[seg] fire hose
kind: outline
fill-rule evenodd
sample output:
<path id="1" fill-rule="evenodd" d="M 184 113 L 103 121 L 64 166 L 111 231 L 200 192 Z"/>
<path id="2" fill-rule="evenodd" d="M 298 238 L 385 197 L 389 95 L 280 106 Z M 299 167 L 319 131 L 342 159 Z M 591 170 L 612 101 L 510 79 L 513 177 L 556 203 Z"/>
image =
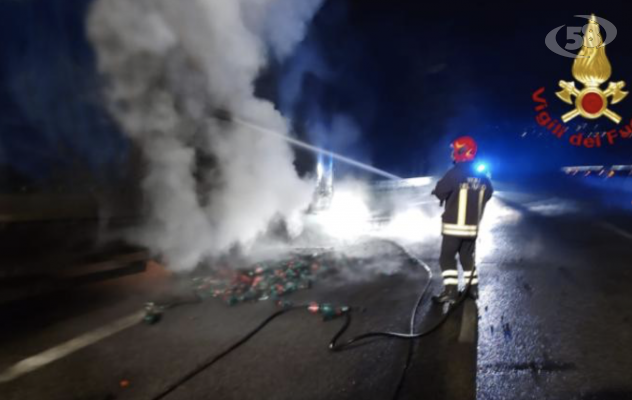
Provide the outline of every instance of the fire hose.
<path id="1" fill-rule="evenodd" d="M 411 259 L 428 272 L 428 278 L 412 311 L 410 322 L 410 333 L 383 331 L 368 332 L 351 338 L 341 343 L 338 342 L 350 326 L 352 321 L 351 313 L 354 310 L 350 307 L 339 307 L 336 312 L 324 314 L 325 320 L 340 316 L 345 318 L 341 327 L 331 340 L 329 344 L 329 351 L 341 351 L 347 349 L 356 344 L 367 339 L 379 337 L 411 341 L 408 351 L 407 358 L 393 397 L 394 400 L 398 398 L 404 382 L 405 377 L 412 360 L 414 340 L 427 336 L 439 329 L 447 320 L 450 315 L 460 306 L 467 297 L 476 271 L 474 267 L 464 289 L 454 303 L 449 305 L 448 309 L 437 322 L 422 332 L 415 332 L 416 316 L 429 288 L 432 277 L 432 273 L 427 265 L 417 258 L 413 256 L 402 246 L 395 242 L 387 241 L 400 249 Z M 247 342 L 275 319 L 293 311 L 313 308 L 315 304 L 303 304 L 299 305 L 286 306 L 270 315 L 254 328 L 233 344 L 221 352 L 204 361 L 187 373 L 172 383 L 150 400 L 158 400 L 162 399 L 196 376 L 216 363 Z M 157 307 L 169 308 L 169 305 Z"/>

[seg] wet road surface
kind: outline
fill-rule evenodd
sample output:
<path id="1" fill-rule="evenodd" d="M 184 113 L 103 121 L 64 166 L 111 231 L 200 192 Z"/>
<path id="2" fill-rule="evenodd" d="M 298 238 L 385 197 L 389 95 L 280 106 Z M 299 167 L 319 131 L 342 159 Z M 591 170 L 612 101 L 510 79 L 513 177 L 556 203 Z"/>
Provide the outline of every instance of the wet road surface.
<path id="1" fill-rule="evenodd" d="M 499 193 L 486 212 L 478 249 L 478 263 L 481 285 L 478 307 L 478 331 L 471 316 L 477 311 L 470 302 L 468 313 L 461 309 L 436 333 L 415 343 L 413 359 L 401 392 L 400 399 L 632 399 L 632 298 L 627 287 L 631 279 L 632 219 L 620 213 L 605 213 L 588 205 L 553 197 L 528 195 L 516 191 Z M 156 326 L 138 324 L 0 386 L 0 399 L 150 399 L 181 375 L 228 346 L 276 309 L 270 301 L 229 307 L 211 299 L 201 304 L 172 309 Z M 165 398 L 170 399 L 216 398 L 221 399 L 391 399 L 409 349 L 406 341 L 380 340 L 339 353 L 330 353 L 326 346 L 343 321 L 324 322 L 307 312 L 297 311 L 279 318 L 242 347 Z M 150 272 L 93 285 L 53 297 L 22 315 L 11 314 L 0 323 L 0 371 L 24 359 L 139 310 L 143 302 L 169 294 L 173 280 L 155 267 Z M 296 302 L 316 300 L 347 304 L 358 308 L 348 335 L 379 329 L 407 331 L 411 312 L 427 276 L 396 248 L 385 250 L 389 260 L 399 260 L 399 273 L 366 277 L 357 281 L 333 280 L 292 296 Z M 421 243 L 408 243 L 407 248 L 429 265 L 436 274 L 430 290 L 438 291 L 438 238 Z M 429 326 L 439 315 L 426 301 L 418 314 L 422 326 Z M 124 379 L 130 384 L 126 387 L 119 386 Z"/>
<path id="2" fill-rule="evenodd" d="M 498 196 L 507 203 L 490 210 L 487 233 L 481 239 L 481 255 L 479 264 L 481 287 L 477 379 L 478 399 L 632 399 L 632 298 L 628 285 L 632 280 L 632 242 L 628 232 L 632 232 L 629 217 L 623 214 L 613 214 L 590 203 L 573 202 L 559 198 L 539 199 L 513 193 Z"/>

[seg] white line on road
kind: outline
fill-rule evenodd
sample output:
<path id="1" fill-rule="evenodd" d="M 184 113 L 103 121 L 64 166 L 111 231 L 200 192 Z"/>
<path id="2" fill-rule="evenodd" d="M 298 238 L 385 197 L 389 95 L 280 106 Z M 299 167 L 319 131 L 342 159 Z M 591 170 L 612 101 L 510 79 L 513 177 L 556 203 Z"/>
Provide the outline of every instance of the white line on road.
<path id="1" fill-rule="evenodd" d="M 76 351 L 98 342 L 136 324 L 142 320 L 145 314 L 143 310 L 135 313 L 92 331 L 84 334 L 36 355 L 25 359 L 17 363 L 0 374 L 0 383 L 5 383 L 13 380 L 23 375 L 34 371 L 48 364 L 71 354 Z"/>

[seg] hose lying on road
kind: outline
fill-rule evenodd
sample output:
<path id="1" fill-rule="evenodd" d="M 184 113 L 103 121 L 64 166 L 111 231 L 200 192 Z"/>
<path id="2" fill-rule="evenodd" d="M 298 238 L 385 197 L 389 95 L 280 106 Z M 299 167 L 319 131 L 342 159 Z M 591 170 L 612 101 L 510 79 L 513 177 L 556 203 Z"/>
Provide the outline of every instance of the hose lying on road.
<path id="1" fill-rule="evenodd" d="M 336 343 L 351 325 L 351 308 L 343 313 L 345 320 L 342 326 L 329 343 L 330 351 L 340 351 L 346 349 L 359 342 L 370 338 L 381 337 L 408 340 L 414 340 L 428 335 L 440 328 L 452 313 L 467 298 L 476 269 L 474 267 L 464 290 L 454 304 L 450 305 L 448 309 L 436 323 L 426 330 L 419 332 L 414 332 L 416 321 L 416 316 L 429 288 L 432 277 L 432 273 L 427 265 L 412 255 L 402 246 L 394 242 L 389 242 L 401 249 L 405 254 L 428 272 L 428 278 L 412 311 L 410 323 L 410 333 L 383 331 L 368 332 L 351 338 L 340 344 Z M 160 393 L 152 398 L 152 400 L 160 400 L 203 371 L 208 368 L 244 344 L 271 322 L 280 316 L 295 310 L 306 309 L 309 305 L 303 304 L 286 307 L 272 314 L 253 329 L 232 345 L 220 353 L 205 361 L 171 384 Z M 402 387 L 413 356 L 413 343 L 411 342 L 403 371 L 398 383 L 393 399 L 397 399 Z"/>
<path id="2" fill-rule="evenodd" d="M 354 344 L 364 340 L 376 337 L 382 337 L 409 340 L 411 340 L 409 347 L 405 364 L 394 393 L 393 400 L 398 398 L 404 383 L 406 375 L 412 361 L 414 346 L 413 340 L 429 335 L 441 327 L 452 313 L 467 298 L 476 270 L 474 267 L 465 288 L 455 303 L 451 305 L 448 309 L 436 323 L 424 331 L 415 333 L 415 323 L 417 314 L 428 289 L 432 278 L 432 273 L 429 267 L 420 260 L 409 253 L 406 248 L 395 242 L 388 241 L 402 250 L 409 258 L 422 267 L 428 272 L 428 279 L 412 311 L 410 326 L 410 333 L 404 333 L 385 331 L 368 332 L 351 338 L 344 342 L 339 344 L 337 342 L 350 326 L 351 322 L 351 313 L 345 313 L 345 322 L 341 328 L 332 339 L 329 345 L 329 349 L 333 351 L 340 351 L 350 347 Z"/>
<path id="3" fill-rule="evenodd" d="M 347 321 L 340 330 L 334 337 L 330 343 L 329 348 L 334 351 L 339 351 L 353 344 L 366 339 L 374 337 L 383 337 L 410 340 L 408 339 L 417 339 L 428 335 L 437 330 L 447 319 L 454 310 L 466 299 L 471 285 L 472 277 L 470 277 L 466 288 L 455 302 L 448 308 L 447 312 L 443 314 L 440 320 L 435 324 L 426 330 L 421 332 L 413 333 L 404 333 L 385 331 L 368 332 L 352 338 L 341 344 L 336 344 L 337 341 L 347 329 L 350 323 L 350 317 L 347 313 Z"/>
<path id="4" fill-rule="evenodd" d="M 272 321 L 278 317 L 291 311 L 300 309 L 304 309 L 308 306 L 304 305 L 298 306 L 298 305 L 279 310 L 268 317 L 250 332 L 225 350 L 204 362 L 188 373 L 180 378 L 165 389 L 158 395 L 152 398 L 154 400 L 158 400 L 163 398 L 194 377 L 226 356 L 245 343 Z"/>

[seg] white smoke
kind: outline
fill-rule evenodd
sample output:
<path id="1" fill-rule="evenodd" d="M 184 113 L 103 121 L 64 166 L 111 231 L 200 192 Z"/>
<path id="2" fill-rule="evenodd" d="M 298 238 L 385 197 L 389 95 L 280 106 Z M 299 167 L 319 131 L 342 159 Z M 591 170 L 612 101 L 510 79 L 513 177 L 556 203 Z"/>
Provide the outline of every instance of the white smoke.
<path id="1" fill-rule="evenodd" d="M 97 53 L 99 71 L 103 74 L 109 107 L 124 131 L 142 147 L 147 166 L 143 187 L 149 209 L 149 223 L 134 237 L 137 241 L 165 257 L 171 267 L 182 269 L 192 268 L 205 257 L 222 254 L 236 245 L 247 245 L 267 230 L 271 222 L 278 218 L 294 219 L 310 202 L 313 185 L 299 178 L 293 166 L 293 152 L 283 140 L 260 135 L 241 127 L 209 118 L 213 110 L 221 109 L 280 132 L 289 132 L 286 122 L 270 102 L 254 97 L 254 83 L 261 69 L 265 67 L 269 49 L 278 59 L 287 56 L 304 35 L 308 23 L 322 0 L 97 0 L 90 11 L 88 22 L 88 33 Z"/>

